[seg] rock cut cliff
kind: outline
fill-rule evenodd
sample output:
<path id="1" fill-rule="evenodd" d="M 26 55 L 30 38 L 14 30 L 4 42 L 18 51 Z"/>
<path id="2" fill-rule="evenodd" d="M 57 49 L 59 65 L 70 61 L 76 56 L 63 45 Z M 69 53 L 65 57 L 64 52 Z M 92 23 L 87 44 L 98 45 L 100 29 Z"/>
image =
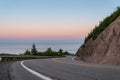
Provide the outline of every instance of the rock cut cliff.
<path id="1" fill-rule="evenodd" d="M 105 30 L 101 32 L 99 36 L 94 40 L 91 38 L 81 46 L 78 50 L 76 54 L 77 55 L 77 59 L 90 62 L 99 63 L 116 64 L 120 64 L 120 16 L 116 18 L 117 19 L 113 21 Z"/>

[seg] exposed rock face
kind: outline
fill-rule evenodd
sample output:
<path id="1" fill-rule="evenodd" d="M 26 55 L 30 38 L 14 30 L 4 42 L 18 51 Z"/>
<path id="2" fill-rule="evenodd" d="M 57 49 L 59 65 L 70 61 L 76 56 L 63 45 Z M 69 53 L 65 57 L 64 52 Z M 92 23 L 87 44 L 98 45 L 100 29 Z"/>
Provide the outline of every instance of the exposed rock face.
<path id="1" fill-rule="evenodd" d="M 89 40 L 81 46 L 76 54 L 78 56 L 78 60 L 79 59 L 90 62 L 100 63 L 115 64 L 120 64 L 120 15 L 116 20 L 107 27 L 95 40 L 91 39 Z"/>

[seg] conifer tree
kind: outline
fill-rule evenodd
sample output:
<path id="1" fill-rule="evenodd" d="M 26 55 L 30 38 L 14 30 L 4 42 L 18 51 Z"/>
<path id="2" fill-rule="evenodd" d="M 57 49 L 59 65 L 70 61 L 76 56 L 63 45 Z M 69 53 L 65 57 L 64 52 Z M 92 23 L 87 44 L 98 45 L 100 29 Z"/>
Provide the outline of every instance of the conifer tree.
<path id="1" fill-rule="evenodd" d="M 35 43 L 33 43 L 31 51 L 32 56 L 33 55 L 37 55 L 38 52 L 36 48 Z"/>

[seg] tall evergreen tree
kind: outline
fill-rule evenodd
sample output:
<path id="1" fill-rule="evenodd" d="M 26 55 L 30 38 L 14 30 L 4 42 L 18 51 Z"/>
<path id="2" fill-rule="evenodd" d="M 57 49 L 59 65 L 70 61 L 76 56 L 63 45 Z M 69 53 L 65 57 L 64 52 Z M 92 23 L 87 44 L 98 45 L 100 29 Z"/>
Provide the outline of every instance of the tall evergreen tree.
<path id="1" fill-rule="evenodd" d="M 36 48 L 35 43 L 33 43 L 31 51 L 32 56 L 33 55 L 37 55 L 38 52 Z"/>

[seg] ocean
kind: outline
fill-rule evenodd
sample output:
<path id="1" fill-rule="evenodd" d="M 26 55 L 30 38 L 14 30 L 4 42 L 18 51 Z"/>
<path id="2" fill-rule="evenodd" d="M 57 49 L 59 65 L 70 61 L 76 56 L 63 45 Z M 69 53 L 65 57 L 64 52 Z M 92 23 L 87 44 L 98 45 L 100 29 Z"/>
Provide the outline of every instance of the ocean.
<path id="1" fill-rule="evenodd" d="M 67 51 L 72 54 L 75 54 L 76 53 L 78 49 L 81 45 L 83 42 L 83 40 L 1 40 L 0 43 L 0 53 L 4 53 L 15 54 L 21 54 L 25 52 L 27 48 L 28 49 L 31 50 L 32 46 L 32 45 L 34 42 L 38 51 L 44 51 L 48 49 L 46 48 L 52 48 L 52 50 L 57 51 L 61 48 L 62 49 L 65 51 Z"/>

